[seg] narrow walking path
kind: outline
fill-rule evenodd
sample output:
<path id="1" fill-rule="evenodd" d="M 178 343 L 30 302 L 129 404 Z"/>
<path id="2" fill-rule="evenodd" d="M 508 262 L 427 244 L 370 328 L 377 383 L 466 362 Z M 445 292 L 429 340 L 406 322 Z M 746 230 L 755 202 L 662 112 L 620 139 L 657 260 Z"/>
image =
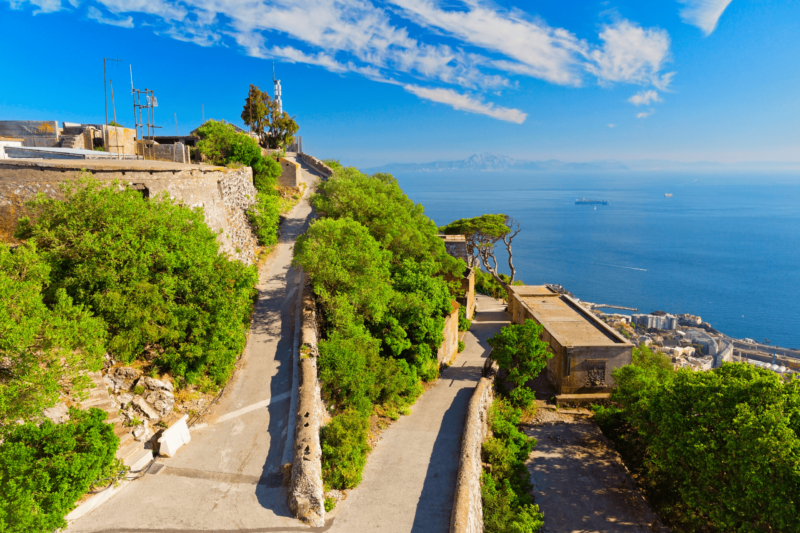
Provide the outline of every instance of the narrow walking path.
<path id="1" fill-rule="evenodd" d="M 382 439 L 369 456 L 362 483 L 330 515 L 332 533 L 376 532 L 387 533 L 445 533 L 449 530 L 463 428 L 469 401 L 482 372 L 482 368 L 490 349 L 485 341 L 511 320 L 503 304 L 487 296 L 477 295 L 478 309 L 470 331 L 465 336 L 466 349 L 458 357 L 452 366 L 443 371 L 439 381 L 421 397 L 413 407 L 410 415 L 402 417 L 382 434 Z"/>
<path id="2" fill-rule="evenodd" d="M 590 410 L 584 409 L 555 410 L 544 401 L 555 393 L 542 375 L 529 384 L 537 391 L 539 409 L 532 423 L 524 429 L 526 434 L 538 440 L 527 465 L 534 488 L 534 497 L 545 517 L 543 533 L 647 533 L 664 531 L 658 519 L 623 466 L 619 457 L 592 418 Z"/>
<path id="3" fill-rule="evenodd" d="M 268 264 L 262 267 L 258 297 L 247 347 L 235 374 L 218 403 L 204 420 L 193 428 L 191 442 L 182 448 L 173 459 L 159 459 L 145 476 L 133 482 L 107 503 L 71 524 L 67 531 L 76 533 L 166 531 L 174 533 L 208 531 L 292 531 L 301 526 L 289 511 L 280 468 L 289 431 L 295 316 L 300 289 L 300 273 L 291 266 L 293 246 L 297 236 L 305 230 L 312 212 L 307 199 L 315 177 L 305 166 L 301 176 L 309 186 L 304 199 L 288 214 L 282 224 L 280 241 Z"/>

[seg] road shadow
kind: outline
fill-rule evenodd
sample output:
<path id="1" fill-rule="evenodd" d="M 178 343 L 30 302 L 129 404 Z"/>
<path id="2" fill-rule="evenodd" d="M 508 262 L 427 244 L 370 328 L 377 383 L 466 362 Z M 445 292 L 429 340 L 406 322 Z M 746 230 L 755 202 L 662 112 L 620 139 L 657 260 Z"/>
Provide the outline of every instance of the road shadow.
<path id="1" fill-rule="evenodd" d="M 427 533 L 435 531 L 449 531 L 450 521 L 458 472 L 462 433 L 469 402 L 474 391 L 474 387 L 465 387 L 457 393 L 443 417 L 441 426 L 435 442 L 416 512 L 411 533 Z M 477 371 L 480 378 L 480 369 L 468 368 L 473 371 Z M 450 368 L 446 372 L 454 369 Z"/>

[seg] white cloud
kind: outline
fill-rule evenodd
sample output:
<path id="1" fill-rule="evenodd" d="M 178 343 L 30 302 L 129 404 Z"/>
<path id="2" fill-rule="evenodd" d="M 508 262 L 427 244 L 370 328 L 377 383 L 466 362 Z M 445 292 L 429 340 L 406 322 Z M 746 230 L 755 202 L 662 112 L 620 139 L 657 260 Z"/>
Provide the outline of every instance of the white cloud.
<path id="1" fill-rule="evenodd" d="M 655 90 L 642 90 L 629 98 L 628 101 L 629 102 L 636 106 L 643 105 L 650 105 L 651 102 L 661 102 L 661 99 L 658 94 Z"/>
<path id="2" fill-rule="evenodd" d="M 643 119 L 648 117 L 655 113 L 655 109 L 650 109 L 649 111 L 643 112 L 638 113 L 636 116 L 637 119 Z"/>
<path id="3" fill-rule="evenodd" d="M 496 119 L 521 124 L 526 120 L 527 114 L 517 109 L 507 108 L 496 106 L 492 103 L 483 102 L 474 98 L 470 95 L 459 93 L 451 89 L 439 88 L 429 88 L 412 85 L 403 85 L 405 90 L 414 94 L 420 98 L 449 105 L 455 109 L 467 111 L 473 113 L 486 115 Z"/>
<path id="4" fill-rule="evenodd" d="M 610 128 L 612 128 L 612 129 L 616 127 L 616 124 L 612 124 L 614 123 L 606 125 Z"/>
<path id="5" fill-rule="evenodd" d="M 527 76 L 562 85 L 581 86 L 590 73 L 602 83 L 629 83 L 665 89 L 674 73 L 661 71 L 669 59 L 670 38 L 666 31 L 658 28 L 645 29 L 624 19 L 602 27 L 599 46 L 579 38 L 566 29 L 551 26 L 541 19 L 517 9 L 504 9 L 486 0 L 446 0 L 410 0 L 180 0 L 94 0 L 99 7 L 88 7 L 88 16 L 103 23 L 132 27 L 135 17 L 143 16 L 142 24 L 152 24 L 156 33 L 203 46 L 224 45 L 232 41 L 250 56 L 315 65 L 336 73 L 352 72 L 378 82 L 420 87 L 419 91 L 434 91 L 420 86 L 420 80 L 432 84 L 454 87 L 435 94 L 438 98 L 460 102 L 461 109 L 490 109 L 489 116 L 505 116 L 503 109 L 462 94 L 461 88 L 487 93 L 516 85 L 509 76 Z M 80 0 L 4 0 L 17 9 L 26 2 L 54 12 L 69 3 L 76 6 Z M 467 107 L 462 98 L 472 99 Z"/>
<path id="6" fill-rule="evenodd" d="M 699 28 L 704 32 L 706 36 L 710 35 L 715 29 L 719 19 L 727 7 L 731 2 L 731 0 L 679 0 L 679 2 L 685 6 L 681 9 L 680 14 L 683 21 Z"/>
<path id="7" fill-rule="evenodd" d="M 94 6 L 88 8 L 87 15 L 89 18 L 101 23 L 106 24 L 127 28 L 134 28 L 133 19 L 130 15 L 129 17 L 122 19 L 109 18 L 103 15 L 103 13 Z"/>
<path id="8" fill-rule="evenodd" d="M 600 38 L 603 42 L 602 47 L 592 50 L 587 54 L 590 61 L 586 70 L 596 75 L 601 81 L 634 83 L 644 85 L 652 85 L 663 89 L 668 85 L 674 73 L 660 74 L 661 69 L 670 58 L 670 38 L 667 32 L 661 29 L 644 29 L 628 20 L 621 20 L 610 25 L 606 25 L 600 33 Z"/>
<path id="9" fill-rule="evenodd" d="M 580 83 L 580 67 L 577 55 L 584 45 L 571 33 L 563 29 L 551 27 L 541 20 L 532 18 L 520 10 L 498 11 L 474 0 L 466 0 L 468 9 L 448 10 L 441 9 L 431 0 L 389 0 L 400 7 L 409 18 L 420 25 L 443 31 L 475 46 L 501 53 L 514 61 L 503 61 L 494 63 L 498 68 L 537 77 L 554 83 L 576 85 Z"/>
<path id="10" fill-rule="evenodd" d="M 10 8 L 16 10 L 21 9 L 26 3 L 39 8 L 34 11 L 34 14 L 46 13 L 50 13 L 58 11 L 62 9 L 61 0 L 8 0 Z"/>

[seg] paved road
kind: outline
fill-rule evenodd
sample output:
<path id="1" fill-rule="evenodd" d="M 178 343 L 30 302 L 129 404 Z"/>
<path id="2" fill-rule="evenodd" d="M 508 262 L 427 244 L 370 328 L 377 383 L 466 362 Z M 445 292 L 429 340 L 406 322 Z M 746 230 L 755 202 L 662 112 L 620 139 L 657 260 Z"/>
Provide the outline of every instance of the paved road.
<path id="1" fill-rule="evenodd" d="M 298 296 L 299 273 L 290 265 L 295 238 L 306 228 L 311 209 L 305 198 L 291 212 L 283 224 L 280 241 L 270 263 L 262 267 L 259 294 L 248 344 L 240 366 L 220 401 L 205 421 L 206 426 L 192 431 L 192 441 L 180 450 L 175 458 L 158 460 L 165 465 L 154 475 L 155 467 L 141 479 L 133 482 L 102 506 L 70 525 L 68 533 L 97 532 L 119 533 L 151 531 L 182 533 L 205 531 L 280 531 L 307 530 L 290 514 L 280 468 L 286 442 L 292 384 L 292 371 L 295 313 Z M 312 175 L 304 168 L 303 178 L 310 183 Z"/>
<path id="2" fill-rule="evenodd" d="M 490 349 L 485 341 L 511 320 L 498 301 L 478 294 L 478 311 L 472 325 L 464 340 L 467 346 L 452 366 L 443 371 L 440 380 L 417 401 L 410 415 L 401 418 L 382 434 L 382 439 L 369 456 L 362 483 L 329 515 L 328 523 L 332 522 L 331 533 L 377 532 L 386 533 L 448 533 L 459 459 L 461 437 L 469 400 L 481 375 L 481 370 Z"/>

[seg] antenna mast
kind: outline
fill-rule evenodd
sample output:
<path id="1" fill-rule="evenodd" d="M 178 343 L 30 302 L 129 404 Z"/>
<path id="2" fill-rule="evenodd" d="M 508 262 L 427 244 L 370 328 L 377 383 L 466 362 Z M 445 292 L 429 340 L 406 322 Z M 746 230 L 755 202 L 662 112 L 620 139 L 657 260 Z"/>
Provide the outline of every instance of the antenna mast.
<path id="1" fill-rule="evenodd" d="M 275 67 L 273 61 L 273 73 L 274 93 L 274 97 L 277 104 L 278 110 L 278 115 L 281 115 L 283 113 L 282 106 L 281 93 L 281 89 L 280 80 L 275 78 Z"/>

